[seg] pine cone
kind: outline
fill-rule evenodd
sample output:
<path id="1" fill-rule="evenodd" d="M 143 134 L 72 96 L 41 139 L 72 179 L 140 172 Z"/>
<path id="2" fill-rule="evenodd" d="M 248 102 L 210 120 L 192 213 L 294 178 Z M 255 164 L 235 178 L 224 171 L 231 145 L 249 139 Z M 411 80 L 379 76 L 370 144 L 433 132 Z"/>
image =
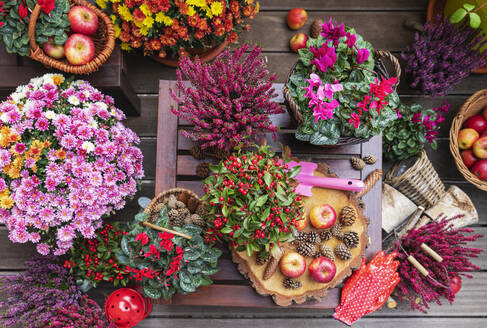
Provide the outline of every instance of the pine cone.
<path id="1" fill-rule="evenodd" d="M 330 247 L 324 244 L 321 244 L 320 247 L 320 252 L 321 256 L 329 258 L 332 261 L 336 260 L 335 259 L 335 255 L 334 257 L 333 251 Z"/>
<path id="2" fill-rule="evenodd" d="M 307 233 L 306 241 L 311 244 L 317 244 L 321 242 L 321 240 L 318 233 L 313 231 L 311 231 Z"/>
<path id="3" fill-rule="evenodd" d="M 365 166 L 366 165 L 364 161 L 360 158 L 356 157 L 352 157 L 350 161 L 353 168 L 357 170 L 362 170 Z"/>
<path id="4" fill-rule="evenodd" d="M 341 243 L 335 247 L 335 248 L 334 252 L 337 257 L 345 261 L 351 259 L 352 255 L 349 249 L 345 244 Z"/>
<path id="5" fill-rule="evenodd" d="M 301 287 L 302 285 L 300 281 L 291 279 L 292 278 L 286 278 L 283 280 L 283 284 L 285 288 L 290 289 L 297 289 Z"/>
<path id="6" fill-rule="evenodd" d="M 214 152 L 215 157 L 220 160 L 223 160 L 228 158 L 230 154 L 230 152 L 224 149 L 221 149 L 217 148 Z"/>
<path id="7" fill-rule="evenodd" d="M 210 174 L 210 170 L 209 163 L 205 162 L 201 163 L 199 163 L 196 168 L 196 175 L 201 178 L 203 179 L 209 176 Z"/>
<path id="8" fill-rule="evenodd" d="M 183 221 L 184 225 L 188 224 L 192 224 L 193 222 L 190 215 L 186 215 L 188 216 L 184 217 Z"/>
<path id="9" fill-rule="evenodd" d="M 178 211 L 178 215 L 181 217 L 185 218 L 186 216 L 190 215 L 190 213 L 188 209 L 184 207 L 185 208 L 180 208 L 176 211 Z"/>
<path id="10" fill-rule="evenodd" d="M 197 213 L 200 217 L 204 217 L 206 212 L 206 210 L 203 204 L 200 204 L 197 208 L 195 212 L 196 215 Z"/>
<path id="11" fill-rule="evenodd" d="M 161 202 L 161 203 L 156 204 L 153 209 L 153 211 L 158 213 L 158 215 L 160 211 L 166 206 L 165 204 Z"/>
<path id="12" fill-rule="evenodd" d="M 266 258 L 262 257 L 260 253 L 258 253 L 256 257 L 256 264 L 261 266 L 268 262 L 270 258 L 271 255 L 269 253 Z"/>
<path id="13" fill-rule="evenodd" d="M 352 206 L 346 206 L 341 210 L 340 217 L 340 223 L 345 226 L 349 226 L 353 224 L 355 222 L 357 215 L 356 211 L 355 210 Z"/>
<path id="14" fill-rule="evenodd" d="M 185 204 L 186 205 L 190 197 L 191 197 L 189 193 L 187 192 L 182 192 L 177 196 L 177 200 Z"/>
<path id="15" fill-rule="evenodd" d="M 376 163 L 377 160 L 375 156 L 371 155 L 366 155 L 368 156 L 363 157 L 363 161 L 367 164 L 371 165 Z"/>
<path id="16" fill-rule="evenodd" d="M 174 195 L 170 195 L 168 199 L 167 205 L 169 209 L 176 209 L 177 207 L 176 203 L 177 201 L 176 197 Z"/>
<path id="17" fill-rule="evenodd" d="M 170 211 L 169 209 L 168 215 L 170 219 L 175 219 L 175 218 L 179 217 L 179 212 L 175 209 L 171 209 Z"/>
<path id="18" fill-rule="evenodd" d="M 186 218 L 182 216 L 178 216 L 170 220 L 170 224 L 173 226 L 178 227 L 182 227 L 184 224 L 184 218 Z"/>
<path id="19" fill-rule="evenodd" d="M 320 34 L 322 31 L 323 20 L 319 19 L 317 19 L 312 22 L 310 30 L 310 36 L 313 38 L 317 38 Z"/>
<path id="20" fill-rule="evenodd" d="M 298 234 L 295 239 L 295 241 L 300 242 L 306 242 L 308 237 L 307 233 L 302 231 L 300 232 L 298 232 Z"/>
<path id="21" fill-rule="evenodd" d="M 300 254 L 306 257 L 311 257 L 313 256 L 315 252 L 315 248 L 313 244 L 308 244 L 310 243 L 302 242 L 304 243 L 300 243 L 296 248 L 296 251 Z"/>
<path id="22" fill-rule="evenodd" d="M 341 239 L 343 236 L 342 228 L 343 228 L 341 224 L 339 223 L 335 223 L 335 224 L 331 229 L 331 234 L 335 237 L 339 239 Z"/>
<path id="23" fill-rule="evenodd" d="M 186 206 L 183 202 L 179 201 L 175 201 L 177 202 L 175 204 L 177 209 L 182 209 L 184 208 L 185 210 Z"/>
<path id="24" fill-rule="evenodd" d="M 346 233 L 345 233 L 343 238 L 342 240 L 345 245 L 349 248 L 354 248 L 358 246 L 359 242 L 359 238 L 358 233 L 354 232 L 355 231 L 351 231 Z"/>
<path id="25" fill-rule="evenodd" d="M 323 241 L 327 241 L 331 239 L 332 235 L 331 230 L 329 229 L 324 230 L 320 231 L 319 236 L 322 242 Z"/>
<path id="26" fill-rule="evenodd" d="M 191 217 L 192 223 L 203 228 L 206 226 L 206 221 L 197 214 L 192 214 Z"/>
<path id="27" fill-rule="evenodd" d="M 195 197 L 190 197 L 187 203 L 187 207 L 190 211 L 191 213 L 195 213 L 196 210 L 200 204 L 200 201 Z"/>
<path id="28" fill-rule="evenodd" d="M 197 144 L 193 146 L 190 151 L 192 156 L 196 159 L 199 160 L 201 160 L 205 158 L 205 153 L 204 151 L 199 144 Z"/>

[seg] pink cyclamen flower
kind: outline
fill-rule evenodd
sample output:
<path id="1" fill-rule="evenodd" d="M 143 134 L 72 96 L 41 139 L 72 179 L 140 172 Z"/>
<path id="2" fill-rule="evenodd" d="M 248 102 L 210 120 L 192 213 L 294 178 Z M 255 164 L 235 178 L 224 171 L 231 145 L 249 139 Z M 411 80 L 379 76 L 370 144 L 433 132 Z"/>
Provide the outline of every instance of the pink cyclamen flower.
<path id="1" fill-rule="evenodd" d="M 351 118 L 349 120 L 349 124 L 352 124 L 356 130 L 359 127 L 360 123 L 360 116 L 355 113 L 351 113 Z"/>
<path id="2" fill-rule="evenodd" d="M 149 241 L 149 239 L 146 233 L 140 233 L 136 235 L 135 239 L 136 241 L 140 241 L 142 245 L 146 245 Z"/>
<path id="3" fill-rule="evenodd" d="M 310 50 L 313 54 L 314 58 L 311 62 L 311 64 L 315 65 L 320 71 L 325 72 L 329 67 L 333 67 L 337 59 L 337 56 L 335 52 L 335 48 L 329 47 L 324 43 L 319 49 L 313 48 L 315 47 L 310 47 Z"/>
<path id="4" fill-rule="evenodd" d="M 368 49 L 364 48 L 362 48 L 358 50 L 356 57 L 357 62 L 359 65 L 366 61 L 369 57 L 370 54 Z"/>
<path id="5" fill-rule="evenodd" d="M 344 22 L 339 27 L 337 22 L 333 22 L 332 18 L 330 18 L 328 22 L 324 22 L 322 25 L 322 31 L 321 35 L 322 35 L 324 39 L 333 41 L 334 45 L 337 46 L 340 38 L 345 36 L 346 35 Z"/>
<path id="6" fill-rule="evenodd" d="M 347 46 L 352 49 L 354 46 L 356 42 L 356 35 L 349 32 L 347 32 L 346 35 L 347 38 L 346 41 Z"/>
<path id="7" fill-rule="evenodd" d="M 316 105 L 313 110 L 313 115 L 316 123 L 319 119 L 328 120 L 326 119 L 331 119 L 333 118 L 334 110 L 339 104 L 337 100 L 333 99 L 330 103 L 328 103 L 321 101 L 317 104 Z"/>

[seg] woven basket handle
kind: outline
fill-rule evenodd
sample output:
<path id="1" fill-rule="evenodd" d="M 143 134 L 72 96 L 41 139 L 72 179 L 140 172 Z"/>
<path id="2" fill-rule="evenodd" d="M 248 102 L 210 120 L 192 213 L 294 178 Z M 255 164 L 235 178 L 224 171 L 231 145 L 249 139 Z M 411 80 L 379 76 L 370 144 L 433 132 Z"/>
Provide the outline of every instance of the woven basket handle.
<path id="1" fill-rule="evenodd" d="M 41 11 L 41 7 L 37 4 L 36 4 L 33 10 L 29 21 L 28 30 L 28 34 L 30 42 L 31 52 L 31 57 L 34 59 L 42 58 L 43 54 L 35 40 L 35 31 L 36 23 Z"/>

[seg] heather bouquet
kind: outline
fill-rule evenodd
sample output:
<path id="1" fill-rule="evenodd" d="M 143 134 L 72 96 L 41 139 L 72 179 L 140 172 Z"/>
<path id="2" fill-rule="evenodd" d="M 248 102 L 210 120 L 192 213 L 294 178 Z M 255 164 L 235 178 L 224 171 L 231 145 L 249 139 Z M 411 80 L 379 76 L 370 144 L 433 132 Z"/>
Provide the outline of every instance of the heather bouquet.
<path id="1" fill-rule="evenodd" d="M 24 56 L 30 56 L 30 48 L 28 30 L 28 26 L 32 10 L 38 3 L 42 9 L 36 24 L 35 37 L 36 42 L 41 45 L 48 41 L 52 37 L 54 44 L 63 45 L 68 38 L 67 32 L 70 30 L 70 23 L 68 19 L 68 14 L 70 7 L 69 0 L 4 0 L 0 2 L 0 39 L 5 45 L 7 52 L 14 53 Z"/>
<path id="2" fill-rule="evenodd" d="M 296 167 L 287 170 L 286 160 L 279 160 L 269 146 L 261 146 L 252 152 L 245 152 L 240 148 L 226 159 L 218 164 L 210 166 L 214 174 L 206 179 L 203 186 L 205 194 L 202 199 L 206 202 L 207 218 L 209 226 L 206 237 L 209 242 L 213 242 L 218 239 L 223 239 L 230 242 L 237 251 L 246 250 L 249 256 L 256 252 L 265 259 L 273 248 L 279 249 L 278 243 L 293 239 L 292 231 L 303 211 L 302 197 L 296 194 L 294 190 L 295 183 L 294 179 L 302 168 Z"/>
<path id="3" fill-rule="evenodd" d="M 220 250 L 215 248 L 206 242 L 202 236 L 202 228 L 192 224 L 186 224 L 181 227 L 171 226 L 168 214 L 168 209 L 165 205 L 160 212 L 160 216 L 155 221 L 156 226 L 168 228 L 191 236 L 191 240 L 171 233 L 158 231 L 140 224 L 148 220 L 149 216 L 146 212 L 136 215 L 134 223 L 129 226 L 129 233 L 123 236 L 121 243 L 121 251 L 117 255 L 119 262 L 131 268 L 131 277 L 142 284 L 142 289 L 145 295 L 153 299 L 163 298 L 168 299 L 175 293 L 185 294 L 196 291 L 198 287 L 212 284 L 210 276 L 218 272 L 217 261 L 221 254 Z"/>
<path id="4" fill-rule="evenodd" d="M 433 149 L 437 148 L 436 139 L 440 125 L 445 119 L 444 114 L 449 111 L 450 106 L 444 102 L 442 106 L 435 107 L 431 109 L 427 109 L 418 104 L 414 104 L 410 106 L 400 103 L 399 110 L 400 117 L 396 120 L 384 130 L 383 141 L 384 158 L 394 161 L 406 159 L 414 156 L 418 154 L 427 142 Z"/>
<path id="5" fill-rule="evenodd" d="M 92 323 L 104 321 L 105 325 L 93 325 L 84 327 L 108 327 L 107 323 L 100 314 L 99 307 L 82 295 L 68 271 L 60 265 L 56 264 L 52 256 L 34 258 L 26 263 L 27 270 L 20 274 L 0 277 L 0 293 L 2 297 L 0 304 L 0 323 L 2 327 L 29 327 L 33 328 L 56 327 L 67 327 L 58 325 L 58 321 L 62 321 L 66 314 L 62 313 L 65 309 L 81 308 L 85 307 L 83 302 L 87 302 L 92 310 L 91 312 L 84 311 L 85 320 L 100 318 Z M 83 325 L 74 325 L 79 328 Z"/>
<path id="6" fill-rule="evenodd" d="M 113 224 L 104 223 L 102 227 L 95 232 L 95 238 L 91 239 L 80 239 L 75 242 L 69 253 L 69 259 L 66 259 L 63 266 L 68 269 L 83 292 L 87 292 L 92 287 L 96 288 L 99 283 L 103 281 L 111 283 L 116 287 L 120 286 L 126 286 L 129 279 L 130 268 L 120 264 L 116 257 L 116 253 L 120 252 L 120 244 L 123 236 L 129 233 L 121 229 L 117 223 Z"/>
<path id="7" fill-rule="evenodd" d="M 398 96 L 393 87 L 398 81 L 394 77 L 387 79 L 379 77 L 374 71 L 375 64 L 373 47 L 351 28 L 340 25 L 330 19 L 322 25 L 322 31 L 318 38 L 310 38 L 307 43 L 307 47 L 299 50 L 299 59 L 286 85 L 298 106 L 304 121 L 297 127 L 296 138 L 317 145 L 325 145 L 336 144 L 340 137 L 354 137 L 368 138 L 380 133 L 397 118 Z"/>
<path id="8" fill-rule="evenodd" d="M 182 135 L 200 143 L 202 149 L 214 148 L 229 151 L 241 143 L 247 146 L 257 141 L 259 134 L 270 133 L 276 136 L 277 127 L 273 125 L 270 119 L 270 115 L 282 113 L 282 108 L 271 99 L 277 96 L 271 83 L 277 78 L 267 70 L 264 59 L 260 57 L 262 48 L 255 46 L 244 45 L 232 52 L 227 49 L 212 62 L 202 65 L 198 59 L 183 58 L 177 71 L 177 90 L 171 90 L 171 95 L 180 105 L 171 108 L 172 112 L 180 118 L 194 124 L 191 130 L 182 131 Z M 190 86 L 185 83 L 185 79 L 189 80 Z"/>
<path id="9" fill-rule="evenodd" d="M 226 40 L 232 43 L 237 41 L 242 30 L 247 30 L 251 27 L 246 23 L 246 19 L 253 19 L 259 10 L 259 3 L 252 0 L 129 0 L 122 1 L 117 0 L 95 0 L 102 9 L 107 9 L 114 24 L 116 36 L 121 42 L 122 50 L 141 49 L 147 55 L 154 55 L 161 58 L 170 57 L 175 58 L 182 57 L 188 54 L 188 50 L 195 49 L 203 50 L 214 47 Z"/>
<path id="10" fill-rule="evenodd" d="M 0 211 L 0 222 L 6 225 L 11 241 L 18 243 L 32 242 L 37 244 L 37 251 L 44 255 L 52 253 L 59 255 L 65 254 L 72 246 L 74 238 L 81 237 L 90 239 L 95 237 L 95 231 L 101 227 L 103 217 L 124 206 L 126 198 L 134 195 L 137 189 L 137 180 L 143 176 L 141 151 L 136 146 L 140 139 L 120 122 L 125 116 L 119 109 L 115 108 L 113 98 L 104 95 L 85 81 L 71 81 L 58 74 L 47 74 L 41 77 L 32 79 L 27 85 L 20 86 L 0 106 Z"/>

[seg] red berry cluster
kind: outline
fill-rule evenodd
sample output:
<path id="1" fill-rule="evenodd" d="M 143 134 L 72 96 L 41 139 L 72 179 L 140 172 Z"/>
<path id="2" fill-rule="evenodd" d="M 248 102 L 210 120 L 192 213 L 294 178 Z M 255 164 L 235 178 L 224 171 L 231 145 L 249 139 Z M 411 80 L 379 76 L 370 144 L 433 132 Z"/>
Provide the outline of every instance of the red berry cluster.
<path id="1" fill-rule="evenodd" d="M 230 241 L 236 248 L 248 248 L 253 251 L 260 251 L 268 244 L 276 243 L 291 232 L 291 226 L 296 225 L 296 218 L 302 214 L 302 197 L 297 195 L 294 190 L 293 181 L 289 174 L 288 167 L 283 161 L 274 156 L 267 146 L 262 146 L 255 152 L 241 155 L 240 151 L 230 156 L 220 164 L 213 175 L 206 179 L 204 184 L 205 198 L 208 202 L 208 211 L 213 219 L 207 232 L 206 241 L 213 242 L 222 237 Z"/>
<path id="2" fill-rule="evenodd" d="M 114 282 L 115 285 L 125 285 L 129 279 L 129 273 L 126 271 L 127 267 L 120 264 L 117 259 L 115 254 L 119 249 L 121 238 L 128 233 L 120 230 L 117 226 L 109 224 L 104 224 L 102 228 L 96 232 L 96 238 L 82 241 L 80 244 L 73 247 L 70 260 L 65 260 L 64 267 L 69 268 L 71 272 L 75 275 L 77 279 L 84 279 L 88 280 L 95 286 L 102 281 Z"/>

